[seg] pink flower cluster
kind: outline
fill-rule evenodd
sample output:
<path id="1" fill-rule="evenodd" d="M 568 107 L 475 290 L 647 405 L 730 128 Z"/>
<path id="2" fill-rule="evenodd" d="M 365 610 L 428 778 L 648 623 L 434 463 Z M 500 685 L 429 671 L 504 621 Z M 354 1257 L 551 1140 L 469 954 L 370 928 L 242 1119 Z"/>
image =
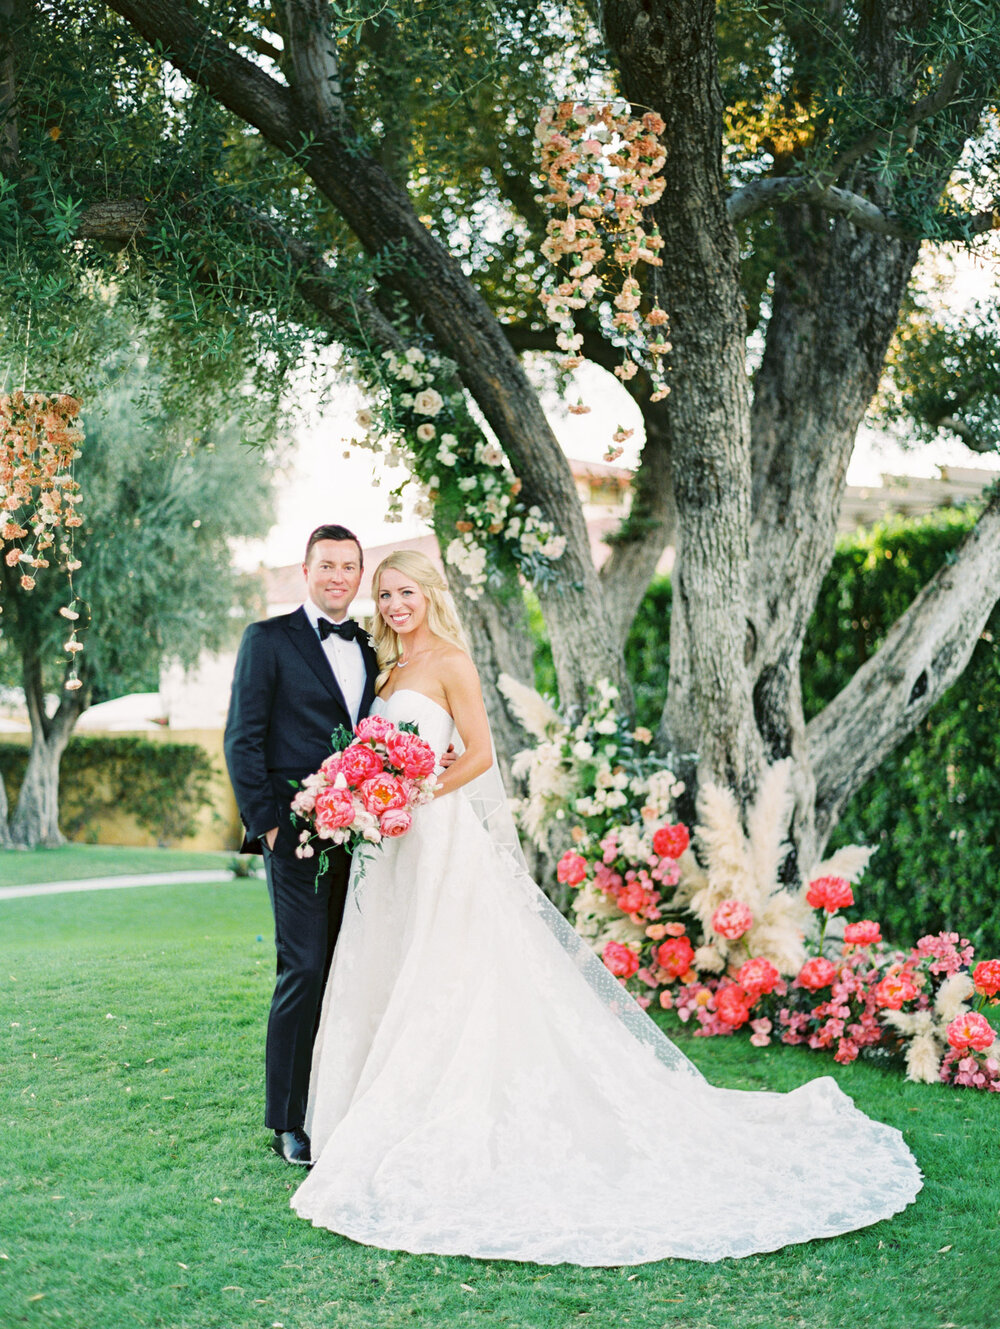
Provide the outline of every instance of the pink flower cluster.
<path id="1" fill-rule="evenodd" d="M 315 854 L 314 840 L 322 841 L 321 854 L 327 845 L 380 844 L 384 838 L 393 838 L 407 833 L 412 823 L 412 808 L 433 799 L 436 782 L 434 772 L 436 761 L 433 749 L 414 732 L 399 728 L 380 715 L 363 718 L 355 728 L 353 739 L 325 759 L 317 772 L 307 777 L 290 805 L 294 818 L 307 828 L 301 831 L 297 855 L 305 859 Z"/>
<path id="2" fill-rule="evenodd" d="M 613 899 L 620 910 L 636 923 L 656 923 L 661 917 L 661 887 L 675 885 L 680 875 L 676 861 L 691 842 L 687 828 L 679 823 L 660 827 L 653 834 L 653 851 L 644 862 L 633 864 L 622 859 L 617 828 L 610 830 L 598 844 L 599 857 L 593 852 L 588 856 L 571 849 L 565 852 L 557 864 L 556 875 L 560 883 L 578 887 L 592 874 L 593 885 Z"/>

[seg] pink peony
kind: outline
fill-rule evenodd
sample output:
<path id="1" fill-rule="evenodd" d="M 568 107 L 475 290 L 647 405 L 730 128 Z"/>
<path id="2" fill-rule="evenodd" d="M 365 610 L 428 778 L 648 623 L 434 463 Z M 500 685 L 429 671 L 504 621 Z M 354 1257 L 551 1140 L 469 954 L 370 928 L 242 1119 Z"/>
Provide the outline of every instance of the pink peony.
<path id="1" fill-rule="evenodd" d="M 339 774 L 343 775 L 352 788 L 358 788 L 366 781 L 378 776 L 384 769 L 384 763 L 380 755 L 364 743 L 357 742 L 349 745 L 341 754 Z"/>
<path id="2" fill-rule="evenodd" d="M 915 999 L 918 995 L 918 990 L 908 972 L 903 972 L 896 974 L 889 974 L 878 983 L 872 990 L 877 1006 L 882 1008 L 900 1010 L 905 1002 Z"/>
<path id="3" fill-rule="evenodd" d="M 946 1034 L 949 1045 L 958 1052 L 970 1051 L 983 1052 L 991 1048 L 996 1039 L 996 1034 L 989 1022 L 983 1015 L 973 1012 L 967 1012 L 957 1017 L 947 1026 Z"/>
<path id="4" fill-rule="evenodd" d="M 406 791 L 402 783 L 397 777 L 384 773 L 365 781 L 358 791 L 366 810 L 380 817 L 388 810 L 405 808 L 407 803 Z"/>
<path id="5" fill-rule="evenodd" d="M 690 842 L 690 836 L 686 825 L 679 823 L 675 825 L 667 825 L 660 828 L 655 832 L 652 843 L 653 850 L 658 856 L 673 859 L 680 858 L 687 848 Z"/>
<path id="6" fill-rule="evenodd" d="M 780 981 L 779 971 L 770 961 L 763 957 L 755 957 L 745 962 L 736 974 L 737 982 L 754 998 L 771 993 Z"/>
<path id="7" fill-rule="evenodd" d="M 737 940 L 753 926 L 753 916 L 748 906 L 738 900 L 725 900 L 717 907 L 712 916 L 711 923 L 712 931 L 729 940 Z"/>
<path id="8" fill-rule="evenodd" d="M 855 902 L 850 884 L 845 878 L 834 876 L 825 876 L 816 879 L 810 883 L 806 898 L 808 904 L 815 909 L 823 909 L 829 914 L 850 906 Z"/>
<path id="9" fill-rule="evenodd" d="M 800 970 L 796 981 L 798 985 L 812 991 L 817 991 L 830 985 L 833 981 L 837 973 L 836 966 L 829 960 L 824 957 L 815 957 L 805 962 Z"/>
<path id="10" fill-rule="evenodd" d="M 978 963 L 973 971 L 972 978 L 977 991 L 986 996 L 994 997 L 1000 994 L 1000 959 L 990 959 Z"/>
<path id="11" fill-rule="evenodd" d="M 606 944 L 602 953 L 602 960 L 611 973 L 620 978 L 627 979 L 637 972 L 639 965 L 639 958 L 628 946 L 610 939 Z"/>
<path id="12" fill-rule="evenodd" d="M 324 779 L 327 783 L 332 784 L 336 778 L 340 769 L 342 753 L 338 752 L 330 755 L 322 762 L 318 772 Z"/>
<path id="13" fill-rule="evenodd" d="M 315 804 L 315 819 L 318 830 L 336 830 L 349 826 L 355 818 L 355 809 L 352 796 L 349 790 L 330 787 L 316 795 Z"/>
<path id="14" fill-rule="evenodd" d="M 752 998 L 740 984 L 730 984 L 718 990 L 715 995 L 715 1008 L 720 1019 L 733 1028 L 739 1028 L 748 1021 Z"/>
<path id="15" fill-rule="evenodd" d="M 656 958 L 658 966 L 668 974 L 668 981 L 672 981 L 682 976 L 693 966 L 694 950 L 686 935 L 665 940 L 656 950 Z"/>
<path id="16" fill-rule="evenodd" d="M 843 940 L 845 944 L 863 946 L 876 945 L 882 940 L 879 923 L 871 920 L 863 920 L 853 923 L 847 924 L 844 929 Z"/>
<path id="17" fill-rule="evenodd" d="M 370 741 L 385 741 L 390 736 L 397 732 L 395 726 L 381 715 L 371 715 L 361 719 L 355 727 L 354 733 L 358 739 Z"/>
<path id="18" fill-rule="evenodd" d="M 640 881 L 632 880 L 626 882 L 616 894 L 616 901 L 620 909 L 626 914 L 633 915 L 639 912 L 651 903 L 651 897 Z"/>
<path id="19" fill-rule="evenodd" d="M 577 885 L 585 879 L 587 871 L 587 863 L 585 859 L 571 850 L 567 850 L 560 859 L 556 869 L 557 880 L 561 883 L 573 886 Z"/>
<path id="20" fill-rule="evenodd" d="M 379 827 L 383 836 L 390 837 L 398 837 L 408 832 L 412 824 L 411 814 L 404 808 L 397 808 L 391 807 L 382 814 L 379 820 Z"/>

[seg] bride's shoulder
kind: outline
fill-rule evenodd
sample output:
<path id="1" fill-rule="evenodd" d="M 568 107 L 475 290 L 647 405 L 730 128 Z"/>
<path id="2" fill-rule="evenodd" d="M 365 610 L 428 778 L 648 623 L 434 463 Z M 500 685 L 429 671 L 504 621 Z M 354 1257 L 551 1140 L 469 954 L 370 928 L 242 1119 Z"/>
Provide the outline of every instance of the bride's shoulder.
<path id="1" fill-rule="evenodd" d="M 459 646 L 446 641 L 442 646 L 437 654 L 436 662 L 440 670 L 447 671 L 448 677 L 457 674 L 467 680 L 478 680 L 478 672 L 474 663 L 468 652 Z"/>

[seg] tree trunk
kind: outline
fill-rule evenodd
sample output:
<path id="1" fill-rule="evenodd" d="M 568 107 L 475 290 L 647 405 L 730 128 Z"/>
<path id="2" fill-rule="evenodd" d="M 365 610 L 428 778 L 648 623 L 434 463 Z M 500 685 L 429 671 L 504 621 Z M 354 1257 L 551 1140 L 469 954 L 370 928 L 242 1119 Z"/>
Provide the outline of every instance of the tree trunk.
<path id="1" fill-rule="evenodd" d="M 746 657 L 750 508 L 750 428 L 744 340 L 745 328 L 736 231 L 727 217 L 721 156 L 723 107 L 717 67 L 716 6 L 708 0 L 640 4 L 638 0 L 609 0 L 605 7 L 607 37 L 620 60 L 626 97 L 651 105 L 667 122 L 663 140 L 668 146 L 664 191 L 655 213 L 665 244 L 663 273 L 657 287 L 670 319 L 672 392 L 664 404 L 672 455 L 671 469 L 678 530 L 672 616 L 668 696 L 659 735 L 661 744 L 678 752 L 698 752 L 699 778 L 732 787 L 742 803 L 753 797 L 761 761 L 761 745 L 754 723 Z"/>
<path id="2" fill-rule="evenodd" d="M 65 842 L 59 827 L 59 778 L 61 757 L 77 720 L 87 705 L 89 686 L 74 694 L 63 694 L 55 714 L 50 718 L 45 715 L 41 662 L 37 655 L 26 654 L 23 661 L 24 686 L 32 733 L 32 743 L 16 809 L 10 825 L 11 839 L 15 845 L 26 848 L 53 847 Z"/>
<path id="3" fill-rule="evenodd" d="M 8 800 L 2 772 L 0 772 L 0 849 L 9 848 L 12 843 L 8 823 Z"/>

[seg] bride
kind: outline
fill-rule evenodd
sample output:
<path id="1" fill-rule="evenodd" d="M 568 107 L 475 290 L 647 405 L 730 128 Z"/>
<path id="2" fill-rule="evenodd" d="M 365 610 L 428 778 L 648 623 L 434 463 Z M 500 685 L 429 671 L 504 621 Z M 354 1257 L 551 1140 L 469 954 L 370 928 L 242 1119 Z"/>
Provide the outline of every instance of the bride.
<path id="1" fill-rule="evenodd" d="M 354 870 L 315 1045 L 307 1123 L 316 1163 L 290 1202 L 301 1216 L 355 1240 L 388 1249 L 588 1266 L 635 1264 L 671 1256 L 712 1262 L 849 1231 L 891 1216 L 915 1199 L 921 1175 L 899 1131 L 867 1119 L 827 1076 L 786 1094 L 726 1090 L 712 1087 L 628 995 L 531 880 L 523 863 L 496 770 L 479 680 L 441 574 L 419 553 L 393 553 L 375 570 L 375 642 L 382 674 L 374 713 L 418 724 L 420 735 L 442 754 L 453 740 L 459 757 L 441 776 L 435 801 L 416 810 L 412 829 Z"/>

